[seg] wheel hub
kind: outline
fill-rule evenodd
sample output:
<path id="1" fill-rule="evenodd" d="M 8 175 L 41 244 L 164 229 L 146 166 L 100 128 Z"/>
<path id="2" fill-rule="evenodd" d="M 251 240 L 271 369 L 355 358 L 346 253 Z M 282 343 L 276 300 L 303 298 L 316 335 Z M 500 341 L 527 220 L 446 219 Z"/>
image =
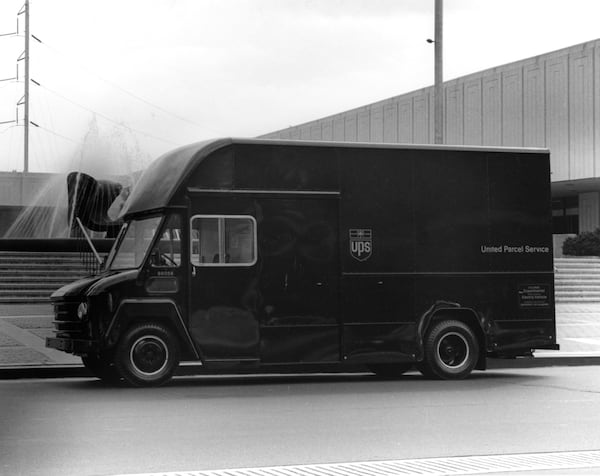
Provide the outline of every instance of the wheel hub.
<path id="1" fill-rule="evenodd" d="M 463 365 L 468 360 L 469 354 L 469 346 L 464 336 L 456 332 L 451 332 L 444 335 L 440 340 L 438 344 L 438 353 L 441 364 L 448 368 L 455 369 Z"/>
<path id="2" fill-rule="evenodd" d="M 165 368 L 169 356 L 167 346 L 163 340 L 156 336 L 145 336 L 138 339 L 131 348 L 130 356 L 131 362 L 137 371 L 145 375 L 155 375 Z"/>

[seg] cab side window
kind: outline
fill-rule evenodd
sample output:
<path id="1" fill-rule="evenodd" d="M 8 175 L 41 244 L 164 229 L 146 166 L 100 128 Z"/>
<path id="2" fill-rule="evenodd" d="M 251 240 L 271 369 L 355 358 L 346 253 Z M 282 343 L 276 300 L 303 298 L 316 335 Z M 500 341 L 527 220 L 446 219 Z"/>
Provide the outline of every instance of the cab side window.
<path id="1" fill-rule="evenodd" d="M 150 260 L 152 267 L 179 267 L 181 263 L 181 227 L 179 215 L 171 215 L 166 221 L 160 238 L 152 250 Z"/>
<path id="2" fill-rule="evenodd" d="M 193 265 L 198 266 L 252 266 L 256 261 L 256 223 L 254 218 L 250 216 L 233 216 L 197 215 L 191 219 L 191 260 Z"/>

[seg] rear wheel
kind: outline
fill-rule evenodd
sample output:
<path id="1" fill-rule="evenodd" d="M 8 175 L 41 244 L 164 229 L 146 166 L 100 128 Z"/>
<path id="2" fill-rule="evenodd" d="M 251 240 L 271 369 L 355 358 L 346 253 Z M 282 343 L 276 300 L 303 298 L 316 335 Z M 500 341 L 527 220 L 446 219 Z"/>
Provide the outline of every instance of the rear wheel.
<path id="1" fill-rule="evenodd" d="M 135 386 L 157 386 L 163 384 L 171 378 L 179 362 L 179 347 L 177 338 L 169 328 L 157 323 L 135 324 L 125 333 L 118 343 L 115 355 L 115 365 L 120 376 L 128 383 Z"/>
<path id="2" fill-rule="evenodd" d="M 372 364 L 368 365 L 368 369 L 372 372 L 381 377 L 390 378 L 395 378 L 399 377 L 408 371 L 413 367 L 413 363 L 408 362 L 406 363 L 394 363 Z"/>
<path id="3" fill-rule="evenodd" d="M 419 369 L 426 377 L 442 379 L 464 379 L 472 372 L 479 358 L 479 344 L 475 335 L 471 328 L 463 322 L 454 320 L 446 320 L 436 323 L 428 334 L 424 344 L 424 360 L 419 364 Z"/>

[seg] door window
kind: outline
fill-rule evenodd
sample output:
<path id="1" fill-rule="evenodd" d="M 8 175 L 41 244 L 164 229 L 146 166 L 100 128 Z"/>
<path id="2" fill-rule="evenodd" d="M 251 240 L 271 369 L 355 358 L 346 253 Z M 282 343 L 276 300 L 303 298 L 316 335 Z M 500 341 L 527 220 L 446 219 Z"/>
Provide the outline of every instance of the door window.
<path id="1" fill-rule="evenodd" d="M 154 267 L 179 267 L 181 262 L 181 242 L 180 238 L 181 230 L 179 215 L 172 215 L 167 220 L 159 240 L 156 243 L 151 253 L 151 265 Z"/>
<path id="2" fill-rule="evenodd" d="M 193 265 L 198 266 L 252 266 L 257 260 L 256 234 L 256 220 L 250 216 L 236 216 L 198 215 L 191 218 L 191 260 Z"/>

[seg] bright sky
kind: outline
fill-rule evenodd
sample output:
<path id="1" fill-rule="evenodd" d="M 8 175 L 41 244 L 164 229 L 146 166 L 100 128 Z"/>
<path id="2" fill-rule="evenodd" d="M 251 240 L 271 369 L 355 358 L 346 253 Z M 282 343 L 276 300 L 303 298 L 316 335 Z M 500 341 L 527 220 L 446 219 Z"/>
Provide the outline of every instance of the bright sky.
<path id="1" fill-rule="evenodd" d="M 90 173 L 125 173 L 140 168 L 162 153 L 183 144 L 220 136 L 251 137 L 323 117 L 431 85 L 433 81 L 433 46 L 425 41 L 434 36 L 434 0 L 31 0 L 31 33 L 42 41 L 31 40 L 31 78 L 40 84 L 31 83 L 31 120 L 40 127 L 30 127 L 30 172 L 80 170 Z M 444 79 L 448 79 L 599 38 L 600 1 L 594 0 L 444 0 Z M 23 111 L 20 107 L 20 125 L 0 124 L 0 171 L 23 170 Z M 23 94 L 23 68 L 21 63 L 19 81 L 0 81 L 0 122 L 16 119 L 16 104 Z M 16 76 L 16 60 L 24 48 L 24 36 L 0 37 L 0 80 Z M 22 0 L 0 0 L 0 33 L 15 32 Z M 21 36 L 25 17 L 19 16 Z"/>

